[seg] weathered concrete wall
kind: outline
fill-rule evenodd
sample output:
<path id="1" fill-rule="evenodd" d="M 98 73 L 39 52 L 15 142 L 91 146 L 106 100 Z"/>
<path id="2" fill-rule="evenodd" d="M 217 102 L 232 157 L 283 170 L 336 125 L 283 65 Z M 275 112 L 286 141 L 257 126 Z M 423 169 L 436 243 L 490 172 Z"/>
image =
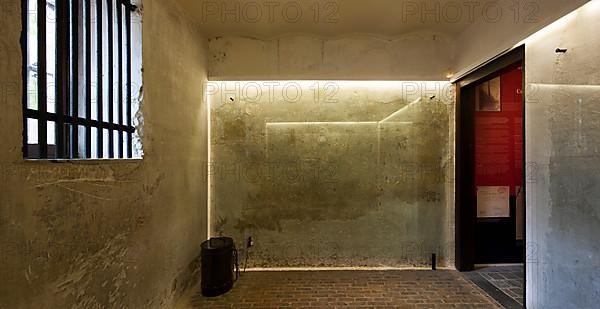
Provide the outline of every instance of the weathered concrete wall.
<path id="1" fill-rule="evenodd" d="M 453 240 L 453 204 L 447 204 L 447 190 L 452 188 L 447 170 L 452 170 L 452 150 L 449 146 L 449 112 L 453 111 L 453 88 L 446 82 L 425 82 L 327 81 L 259 82 L 213 82 L 207 91 L 211 100 L 211 165 L 210 170 L 212 186 L 211 224 L 213 234 L 233 236 L 244 247 L 246 237 L 252 236 L 256 242 L 249 259 L 249 267 L 308 266 L 400 266 L 429 264 L 432 251 L 436 252 L 442 264 L 452 264 L 454 251 Z"/>
<path id="2" fill-rule="evenodd" d="M 306 35 L 292 35 L 271 39 L 264 39 L 230 36 L 209 39 L 209 80 L 304 80 L 309 79 L 332 80 L 444 80 L 448 74 L 454 58 L 454 42 L 443 34 L 431 32 L 419 32 L 393 38 L 371 35 L 356 35 L 334 38 L 324 38 Z"/>
<path id="3" fill-rule="evenodd" d="M 596 308 L 600 300 L 600 206 L 600 66 L 600 36 L 591 34 L 600 29 L 600 1 L 593 1 L 526 40 L 526 113 L 527 151 L 526 158 L 530 165 L 527 188 L 527 239 L 528 243 L 527 280 L 527 302 L 529 308 Z M 566 54 L 554 53 L 557 47 L 569 49 Z"/>
<path id="4" fill-rule="evenodd" d="M 475 20 L 454 39 L 457 47 L 456 58 L 453 68 L 457 73 L 474 68 L 517 44 L 532 34 L 563 16 L 591 0 L 573 0 L 569 1 L 557 0 L 529 0 L 525 1 L 505 0 L 499 0 L 495 3 L 485 4 L 477 2 L 470 2 L 477 9 L 474 15 Z M 468 11 L 463 12 L 462 18 L 469 18 Z"/>
<path id="5" fill-rule="evenodd" d="M 0 22 L 0 84 L 3 88 L 0 109 L 0 160 L 2 167 L 0 186 L 0 308 L 149 308 L 170 307 L 174 299 L 199 277 L 196 273 L 200 242 L 206 237 L 206 186 L 201 176 L 202 166 L 207 157 L 206 112 L 202 103 L 202 84 L 206 79 L 206 47 L 196 28 L 171 1 L 145 0 L 143 29 L 144 95 L 142 110 L 144 117 L 143 139 L 145 156 L 143 160 L 67 162 L 24 161 L 20 150 L 22 125 L 21 102 L 21 50 L 19 42 L 21 31 L 20 0 L 2 1 L 2 18 Z"/>

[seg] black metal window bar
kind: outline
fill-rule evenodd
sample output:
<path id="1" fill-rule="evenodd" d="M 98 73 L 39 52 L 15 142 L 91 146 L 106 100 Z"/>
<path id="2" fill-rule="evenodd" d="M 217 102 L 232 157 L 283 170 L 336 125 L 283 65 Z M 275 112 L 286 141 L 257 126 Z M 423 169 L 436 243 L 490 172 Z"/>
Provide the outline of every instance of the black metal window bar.
<path id="1" fill-rule="evenodd" d="M 131 44 L 132 12 L 137 8 L 127 0 L 22 0 L 22 15 L 23 32 L 21 40 L 23 55 L 23 154 L 26 159 L 74 159 L 133 158 L 133 134 L 136 128 L 132 125 Z"/>

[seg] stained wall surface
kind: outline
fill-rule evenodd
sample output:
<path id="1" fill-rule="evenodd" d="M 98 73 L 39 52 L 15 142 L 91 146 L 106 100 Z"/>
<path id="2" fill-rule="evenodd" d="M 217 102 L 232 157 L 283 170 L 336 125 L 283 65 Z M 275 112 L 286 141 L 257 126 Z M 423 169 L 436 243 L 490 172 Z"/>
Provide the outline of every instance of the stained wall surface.
<path id="1" fill-rule="evenodd" d="M 437 32 L 425 31 L 409 33 L 393 37 L 369 34 L 356 34 L 333 37 L 324 37 L 312 35 L 291 34 L 274 38 L 260 38 L 230 35 L 221 37 L 209 38 L 209 80 L 309 80 L 313 79 L 326 80 L 445 80 L 453 64 L 455 44 L 453 40 L 447 35 Z"/>
<path id="2" fill-rule="evenodd" d="M 600 300 L 600 240 L 597 236 L 600 232 L 600 153 L 600 59 L 598 51 L 600 47 L 600 36 L 592 35 L 600 28 L 600 4 L 597 0 L 591 2 L 526 40 L 526 159 L 528 163 L 527 204 L 527 240 L 528 244 L 527 271 L 527 305 L 531 308 L 595 308 Z M 569 49 L 566 53 L 554 53 L 557 47 Z"/>
<path id="3" fill-rule="evenodd" d="M 453 234 L 453 203 L 447 203 L 447 195 L 451 193 L 452 148 L 450 144 L 449 116 L 453 108 L 453 87 L 446 82 L 309 81 L 211 82 L 212 86 L 207 88 L 211 106 L 211 164 L 209 171 L 211 182 L 211 230 L 213 234 L 233 236 L 243 249 L 246 238 L 252 236 L 256 245 L 250 251 L 248 267 L 308 266 L 388 266 L 429 265 L 432 252 L 437 254 L 440 264 L 451 265 L 454 257 Z"/>
<path id="4" fill-rule="evenodd" d="M 573 0 L 569 1 L 555 0 L 531 0 L 525 1 L 499 0 L 494 3 L 486 4 L 479 2 L 469 2 L 476 8 L 480 8 L 481 12 L 475 10 L 469 26 L 453 39 L 457 47 L 455 61 L 453 67 L 456 72 L 464 72 L 480 65 L 520 43 L 528 37 L 566 14 L 576 9 L 591 0 Z M 464 10 L 462 18 L 470 18 L 471 14 L 467 14 L 468 10 Z"/>
<path id="5" fill-rule="evenodd" d="M 66 162 L 24 161 L 22 157 L 22 109 L 21 50 L 19 40 L 21 33 L 21 0 L 2 1 L 2 15 L 0 21 L 0 82 L 2 94 L 0 104 L 0 161 L 2 165 L 0 186 L 0 308 L 168 308 L 183 291 L 198 280 L 197 268 L 200 243 L 206 236 L 206 185 L 201 176 L 202 167 L 207 158 L 207 134 L 206 111 L 202 103 L 202 84 L 206 79 L 206 46 L 197 29 L 171 1 L 145 0 L 143 4 L 143 24 L 137 23 L 134 27 L 143 27 L 144 90 L 142 108 L 144 123 L 141 132 L 144 149 L 144 160 Z"/>

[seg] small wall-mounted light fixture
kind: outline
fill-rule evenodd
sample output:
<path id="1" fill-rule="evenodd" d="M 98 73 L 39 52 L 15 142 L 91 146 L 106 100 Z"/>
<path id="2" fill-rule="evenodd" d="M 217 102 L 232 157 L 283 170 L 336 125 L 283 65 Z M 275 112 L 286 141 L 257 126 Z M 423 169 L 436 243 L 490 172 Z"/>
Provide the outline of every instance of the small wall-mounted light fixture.
<path id="1" fill-rule="evenodd" d="M 556 48 L 555 53 L 566 53 L 567 51 L 567 49 L 565 48 Z"/>

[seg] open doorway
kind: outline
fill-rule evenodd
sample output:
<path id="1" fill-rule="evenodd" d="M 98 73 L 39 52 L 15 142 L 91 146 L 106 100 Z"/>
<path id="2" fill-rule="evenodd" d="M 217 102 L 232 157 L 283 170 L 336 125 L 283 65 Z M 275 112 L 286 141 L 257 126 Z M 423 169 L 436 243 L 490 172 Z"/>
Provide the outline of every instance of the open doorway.
<path id="1" fill-rule="evenodd" d="M 507 308 L 522 308 L 524 303 L 525 231 L 525 169 L 524 156 L 525 152 L 524 103 L 524 47 L 519 47 L 487 63 L 457 81 L 456 142 L 456 266 L 459 271 L 470 272 L 467 276 Z"/>

